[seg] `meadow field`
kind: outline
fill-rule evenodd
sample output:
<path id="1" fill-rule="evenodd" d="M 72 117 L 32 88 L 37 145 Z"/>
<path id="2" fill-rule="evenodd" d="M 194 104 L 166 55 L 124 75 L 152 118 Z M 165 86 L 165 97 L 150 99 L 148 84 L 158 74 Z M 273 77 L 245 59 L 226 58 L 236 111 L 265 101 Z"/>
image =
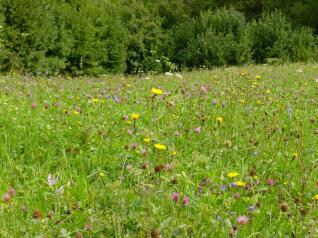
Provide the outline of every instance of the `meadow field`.
<path id="1" fill-rule="evenodd" d="M 291 64 L 278 66 L 265 65 L 201 70 L 181 74 L 170 73 L 154 76 L 108 76 L 75 78 L 59 77 L 38 77 L 11 75 L 0 77 L 0 150 L 1 168 L 0 237 L 148 237 L 155 238 L 164 237 L 318 237 L 318 64 Z"/>

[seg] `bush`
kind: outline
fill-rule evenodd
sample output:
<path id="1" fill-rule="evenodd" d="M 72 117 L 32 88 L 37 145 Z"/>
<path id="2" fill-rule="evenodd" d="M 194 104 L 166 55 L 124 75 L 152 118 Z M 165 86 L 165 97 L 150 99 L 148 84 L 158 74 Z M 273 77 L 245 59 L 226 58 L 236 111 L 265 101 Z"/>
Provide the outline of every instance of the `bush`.
<path id="1" fill-rule="evenodd" d="M 242 34 L 243 43 L 244 42 L 251 47 L 253 60 L 257 63 L 263 63 L 270 58 L 277 58 L 289 61 L 307 61 L 314 58 L 317 44 L 312 31 L 306 28 L 297 29 L 292 27 L 291 23 L 287 21 L 286 17 L 282 14 L 278 12 L 272 12 L 274 13 L 264 14 L 259 20 L 255 20 L 248 24 L 247 25 Z"/>
<path id="2" fill-rule="evenodd" d="M 126 73 L 140 73 L 150 71 L 157 71 L 161 72 L 161 65 L 157 62 L 163 55 L 161 51 L 161 47 L 163 40 L 163 31 L 161 27 L 162 19 L 158 18 L 154 18 L 150 10 L 141 3 L 135 0 L 131 0 L 126 2 L 123 14 L 123 24 L 125 25 L 127 32 L 127 44 Z"/>
<path id="3" fill-rule="evenodd" d="M 241 30 L 244 28 L 245 22 L 244 16 L 238 12 L 231 10 L 222 9 L 213 12 L 209 11 L 202 13 L 199 17 L 192 21 L 192 25 L 188 22 L 178 27 L 178 31 L 183 30 L 184 38 L 182 36 L 179 32 L 175 46 L 176 50 L 180 51 L 182 55 L 177 55 L 185 65 L 189 67 L 231 65 L 244 61 L 242 56 L 244 47 L 240 42 L 239 38 Z"/>
<path id="4" fill-rule="evenodd" d="M 66 2 L 64 3 L 54 1 L 26 0 L 3 0 L 1 6 L 5 14 L 4 31 L 5 45 L 7 50 L 6 54 L 2 56 L 2 62 L 6 62 L 3 66 L 5 70 L 16 69 L 23 69 L 32 73 L 39 72 L 43 72 L 58 73 L 66 71 L 72 72 L 78 74 L 99 74 L 107 72 L 122 72 L 125 67 L 125 42 L 122 41 L 125 32 L 120 20 L 120 13 L 116 5 L 101 0 L 92 2 L 78 0 L 71 3 Z"/>

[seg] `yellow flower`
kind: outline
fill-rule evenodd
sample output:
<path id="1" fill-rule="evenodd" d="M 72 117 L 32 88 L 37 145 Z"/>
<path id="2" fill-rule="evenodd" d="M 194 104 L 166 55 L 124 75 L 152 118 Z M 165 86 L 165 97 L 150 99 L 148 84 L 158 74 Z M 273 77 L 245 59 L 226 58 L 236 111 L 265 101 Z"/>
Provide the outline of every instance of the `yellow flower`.
<path id="1" fill-rule="evenodd" d="M 103 172 L 101 172 L 99 173 L 100 177 L 104 177 L 105 175 L 105 173 Z"/>
<path id="2" fill-rule="evenodd" d="M 228 145 L 226 146 L 230 147 L 232 146 L 232 142 L 229 140 L 225 140 L 224 143 L 224 145 Z"/>
<path id="3" fill-rule="evenodd" d="M 172 152 L 172 156 L 175 156 L 177 153 L 174 149 Z"/>
<path id="4" fill-rule="evenodd" d="M 261 76 L 257 75 L 255 78 L 258 80 L 262 79 L 261 78 Z"/>
<path id="5" fill-rule="evenodd" d="M 230 174 L 229 172 L 227 176 L 230 178 L 233 178 L 238 176 L 240 174 L 236 172 L 230 172 Z"/>
<path id="6" fill-rule="evenodd" d="M 252 82 L 252 87 L 255 88 L 259 86 L 259 83 L 255 82 Z"/>
<path id="7" fill-rule="evenodd" d="M 240 181 L 236 181 L 235 184 L 239 187 L 243 187 L 247 184 L 244 182 Z"/>
<path id="8" fill-rule="evenodd" d="M 131 119 L 134 120 L 138 120 L 139 118 L 139 114 L 134 113 L 131 115 Z"/>
<path id="9" fill-rule="evenodd" d="M 106 101 L 104 99 L 94 98 L 92 99 L 92 103 L 103 103 Z"/>
<path id="10" fill-rule="evenodd" d="M 155 144 L 154 147 L 159 150 L 166 150 L 167 148 L 165 145 L 161 144 L 157 143 L 159 144 Z"/>
<path id="11" fill-rule="evenodd" d="M 223 117 L 216 117 L 217 124 L 218 123 L 220 124 L 223 123 L 224 120 Z"/>
<path id="12" fill-rule="evenodd" d="M 145 138 L 143 139 L 145 143 L 149 143 L 151 140 L 151 139 L 147 137 L 148 138 Z"/>
<path id="13" fill-rule="evenodd" d="M 163 93 L 163 91 L 159 89 L 156 88 L 152 88 L 151 91 L 153 94 L 158 95 L 164 94 Z"/>
<path id="14" fill-rule="evenodd" d="M 317 194 L 313 196 L 313 198 L 314 200 L 318 201 L 318 194 Z"/>
<path id="15" fill-rule="evenodd" d="M 293 157 L 291 158 L 295 159 L 298 159 L 299 157 L 299 155 L 296 151 L 294 154 L 293 152 Z"/>
<path id="16" fill-rule="evenodd" d="M 81 114 L 77 111 L 73 111 L 73 115 L 77 116 L 77 115 Z"/>

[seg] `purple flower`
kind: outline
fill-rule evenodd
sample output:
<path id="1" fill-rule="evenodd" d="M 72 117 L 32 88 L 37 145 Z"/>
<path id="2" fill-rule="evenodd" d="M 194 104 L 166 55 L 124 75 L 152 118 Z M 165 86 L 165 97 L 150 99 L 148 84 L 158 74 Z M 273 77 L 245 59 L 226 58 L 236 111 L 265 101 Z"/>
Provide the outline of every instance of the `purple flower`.
<path id="1" fill-rule="evenodd" d="M 115 95 L 113 98 L 114 101 L 118 103 L 121 101 L 119 99 L 118 96 Z"/>
<path id="2" fill-rule="evenodd" d="M 228 188 L 227 187 L 226 185 L 221 185 L 221 190 L 224 191 Z"/>
<path id="3" fill-rule="evenodd" d="M 179 202 L 178 201 L 180 197 L 180 193 L 177 192 L 173 192 L 171 199 L 175 202 Z"/>
<path id="4" fill-rule="evenodd" d="M 186 195 L 183 199 L 183 201 L 182 201 L 185 206 L 189 205 L 190 201 L 189 197 L 187 196 Z"/>
<path id="5" fill-rule="evenodd" d="M 234 182 L 232 182 L 231 185 L 232 188 L 236 188 L 237 186 L 238 185 Z"/>

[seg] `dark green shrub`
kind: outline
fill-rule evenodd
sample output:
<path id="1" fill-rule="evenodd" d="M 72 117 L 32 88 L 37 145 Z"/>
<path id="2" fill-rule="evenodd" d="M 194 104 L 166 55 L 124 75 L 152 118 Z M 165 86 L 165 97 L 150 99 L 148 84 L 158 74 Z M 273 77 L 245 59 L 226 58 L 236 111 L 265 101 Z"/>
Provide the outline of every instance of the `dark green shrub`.
<path id="1" fill-rule="evenodd" d="M 66 57 L 69 65 L 67 70 L 75 72 L 78 74 L 99 74 L 112 72 L 113 73 L 123 72 L 125 69 L 125 63 L 126 53 L 125 30 L 121 23 L 120 14 L 121 12 L 118 5 L 107 1 L 100 0 L 92 1 L 79 0 L 70 4 L 65 12 L 64 31 L 68 32 L 69 37 L 68 38 L 72 43 L 71 51 Z"/>
<path id="2" fill-rule="evenodd" d="M 178 56 L 185 65 L 189 67 L 206 66 L 211 67 L 209 66 L 231 65 L 243 62 L 245 57 L 241 56 L 241 54 L 245 53 L 245 46 L 240 43 L 240 33 L 245 24 L 245 19 L 243 15 L 238 12 L 231 10 L 222 9 L 222 10 L 203 12 L 199 17 L 192 21 L 192 23 L 187 22 L 183 26 L 179 26 L 178 31 L 183 30 L 185 37 L 183 39 L 180 31 L 176 40 L 175 49 L 181 52 Z"/>
<path id="3" fill-rule="evenodd" d="M 4 69 L 8 70 L 15 69 L 23 69 L 32 73 L 41 72 L 57 73 L 67 71 L 79 74 L 99 74 L 107 72 L 124 72 L 125 66 L 125 30 L 121 23 L 119 6 L 114 3 L 100 0 L 92 1 L 79 0 L 70 2 L 64 2 L 33 0 L 3 0 L 1 4 L 5 17 L 3 33 L 7 52 L 1 58 Z"/>
<path id="4" fill-rule="evenodd" d="M 163 29 L 161 28 L 162 20 L 161 18 L 155 17 L 152 14 L 150 10 L 146 8 L 144 4 L 139 1 L 133 0 L 125 1 L 125 5 L 123 15 L 123 23 L 127 30 L 127 44 L 126 73 L 138 73 L 150 71 L 161 71 L 161 64 L 158 64 L 157 60 L 159 60 L 163 55 L 161 51 L 161 46 L 163 42 Z"/>
<path id="5" fill-rule="evenodd" d="M 277 58 L 289 61 L 307 61 L 314 58 L 317 44 L 315 37 L 310 29 L 303 28 L 299 29 L 292 26 L 292 24 L 288 21 L 284 15 L 279 12 L 272 12 L 274 13 L 265 14 L 258 20 L 253 21 L 248 24 L 242 33 L 241 38 L 243 42 L 250 46 L 252 53 L 252 59 L 257 63 L 263 63 L 270 58 Z"/>

